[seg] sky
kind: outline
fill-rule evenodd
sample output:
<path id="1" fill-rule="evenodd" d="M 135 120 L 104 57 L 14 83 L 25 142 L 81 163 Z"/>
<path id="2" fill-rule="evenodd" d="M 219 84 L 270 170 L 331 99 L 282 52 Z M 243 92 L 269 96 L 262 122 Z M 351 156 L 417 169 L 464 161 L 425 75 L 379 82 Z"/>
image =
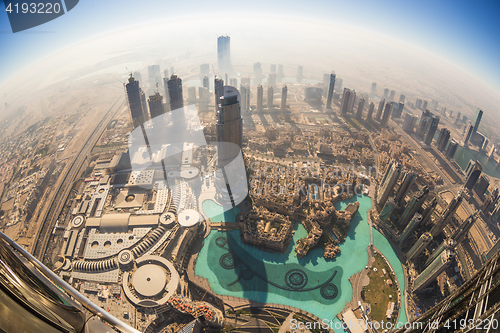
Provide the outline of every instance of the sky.
<path id="1" fill-rule="evenodd" d="M 6 13 L 0 4 L 0 57 L 1 69 L 0 88 L 12 76 L 50 55 L 89 39 L 136 25 L 143 25 L 158 21 L 197 17 L 207 17 L 222 21 L 229 16 L 242 15 L 262 16 L 268 18 L 276 17 L 329 22 L 386 36 L 429 52 L 460 68 L 487 84 L 498 94 L 500 90 L 500 63 L 497 58 L 500 53 L 500 1 L 475 1 L 449 0 L 431 1 L 424 0 L 414 1 L 323 1 L 319 0 L 299 1 L 295 0 L 283 1 L 234 1 L 222 6 L 220 2 L 196 1 L 191 0 L 179 1 L 128 0 L 114 1 L 81 0 L 73 10 L 54 20 L 23 32 L 12 33 Z M 231 33 L 232 26 L 228 26 L 221 34 Z M 179 34 L 183 31 L 171 31 L 164 33 Z"/>

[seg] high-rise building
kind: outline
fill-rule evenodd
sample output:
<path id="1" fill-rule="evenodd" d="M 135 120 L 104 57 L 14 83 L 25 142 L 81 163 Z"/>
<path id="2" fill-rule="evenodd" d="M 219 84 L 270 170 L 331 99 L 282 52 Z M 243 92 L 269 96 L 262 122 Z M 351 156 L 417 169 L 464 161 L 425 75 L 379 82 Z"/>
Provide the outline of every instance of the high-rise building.
<path id="1" fill-rule="evenodd" d="M 415 105 L 417 109 L 422 109 L 422 100 L 420 99 L 416 99 L 416 101 Z"/>
<path id="2" fill-rule="evenodd" d="M 421 224 L 424 225 L 426 225 L 430 219 L 436 207 L 438 202 L 435 196 L 427 205 L 422 214 L 422 220 Z"/>
<path id="3" fill-rule="evenodd" d="M 479 216 L 479 211 L 476 211 L 469 215 L 469 216 L 454 232 L 451 237 L 457 244 L 461 244 L 463 242 L 472 226 L 474 225 L 476 221 Z"/>
<path id="4" fill-rule="evenodd" d="M 429 193 L 429 190 L 427 186 L 424 186 L 417 194 L 413 195 L 405 208 L 400 218 L 397 223 L 401 227 L 406 227 L 409 222 L 417 211 L 421 208 L 427 197 Z"/>
<path id="5" fill-rule="evenodd" d="M 401 172 L 401 163 L 396 162 L 388 166 L 390 169 L 385 180 L 381 183 L 381 187 L 377 197 L 377 204 L 382 207 L 384 206 L 398 179 Z"/>
<path id="6" fill-rule="evenodd" d="M 447 150 L 446 148 L 446 154 L 445 154 L 449 159 L 453 159 L 456 152 L 457 148 L 459 145 L 459 144 L 455 139 L 451 139 L 453 140 L 449 143 Z"/>
<path id="7" fill-rule="evenodd" d="M 376 93 L 377 91 L 377 84 L 376 82 L 372 82 L 371 87 L 371 91 L 372 93 Z"/>
<path id="8" fill-rule="evenodd" d="M 199 111 L 202 112 L 208 112 L 209 110 L 209 102 L 210 96 L 208 88 L 204 87 L 198 87 L 199 103 Z"/>
<path id="9" fill-rule="evenodd" d="M 151 65 L 153 66 L 148 66 L 148 81 L 150 86 L 153 87 L 157 84 L 159 84 L 161 83 L 161 79 L 160 66 L 158 65 Z"/>
<path id="10" fill-rule="evenodd" d="M 230 86 L 236 87 L 237 85 L 237 78 L 231 77 L 229 80 Z"/>
<path id="11" fill-rule="evenodd" d="M 383 99 L 388 99 L 389 97 L 389 89 L 387 88 L 385 88 L 383 94 Z"/>
<path id="12" fill-rule="evenodd" d="M 451 200 L 447 207 L 438 219 L 435 224 L 432 228 L 430 232 L 434 238 L 441 234 L 445 226 L 448 222 L 453 216 L 460 205 L 463 199 L 462 192 L 461 192 Z"/>
<path id="13" fill-rule="evenodd" d="M 478 195 L 480 197 L 482 197 L 484 195 L 490 184 L 490 181 L 488 176 L 484 174 L 483 173 L 480 177 L 478 182 L 474 190 Z"/>
<path id="14" fill-rule="evenodd" d="M 480 162 L 476 160 L 477 161 L 470 160 L 467 167 L 465 171 L 466 181 L 464 187 L 469 189 L 470 191 L 474 187 L 480 176 L 482 172 L 482 166 Z"/>
<path id="15" fill-rule="evenodd" d="M 481 209 L 484 214 L 487 215 L 494 209 L 500 197 L 499 193 L 500 193 L 499 189 L 495 188 L 488 196 L 485 201 Z"/>
<path id="16" fill-rule="evenodd" d="M 277 74 L 275 73 L 270 73 L 269 76 L 268 82 L 268 86 L 276 87 L 277 81 Z"/>
<path id="17" fill-rule="evenodd" d="M 241 80 L 241 85 L 246 85 L 250 87 L 251 85 L 251 78 L 249 77 L 242 77 Z"/>
<path id="18" fill-rule="evenodd" d="M 454 239 L 450 238 L 447 238 L 443 240 L 443 241 L 430 255 L 425 262 L 423 267 L 425 268 L 427 267 L 437 258 L 446 250 L 453 250 L 457 247 L 457 243 Z"/>
<path id="19" fill-rule="evenodd" d="M 242 132 L 243 128 L 241 115 L 240 102 L 240 94 L 236 88 L 225 85 L 223 95 L 220 102 L 221 107 L 219 107 L 217 128 L 218 126 L 217 137 L 219 143 L 226 143 L 223 145 L 219 145 L 220 149 L 218 153 L 219 161 L 219 167 L 225 166 L 235 158 L 240 153 L 242 145 Z"/>
<path id="20" fill-rule="evenodd" d="M 399 99 L 399 103 L 403 103 L 404 105 L 405 101 L 405 95 L 401 94 Z"/>
<path id="21" fill-rule="evenodd" d="M 411 185 L 413 184 L 417 177 L 417 174 L 414 172 L 406 172 L 401 182 L 400 186 L 396 192 L 395 197 L 395 201 L 398 206 L 401 206 L 406 195 L 410 189 Z"/>
<path id="22" fill-rule="evenodd" d="M 165 107 L 166 110 L 164 111 L 171 111 L 170 106 L 170 100 L 168 88 L 168 82 L 169 78 L 168 77 L 164 77 L 166 78 L 163 78 L 164 87 L 165 97 L 166 106 Z"/>
<path id="23" fill-rule="evenodd" d="M 129 108 L 132 118 L 134 129 L 144 123 L 145 119 L 144 118 L 143 107 L 142 107 L 140 91 L 139 82 L 135 80 L 131 74 L 128 80 L 128 83 L 125 85 L 126 89 L 127 97 Z"/>
<path id="24" fill-rule="evenodd" d="M 297 75 L 297 82 L 300 83 L 302 82 L 303 76 L 303 66 L 298 66 Z"/>
<path id="25" fill-rule="evenodd" d="M 383 127 L 387 127 L 389 122 L 390 116 L 392 112 L 394 104 L 393 102 L 390 102 L 385 105 L 385 106 L 381 122 L 381 126 Z"/>
<path id="26" fill-rule="evenodd" d="M 228 74 L 232 74 L 231 62 L 230 55 L 230 36 L 219 36 L 217 39 L 217 45 L 218 63 L 219 71 L 221 75 L 226 73 Z"/>
<path id="27" fill-rule="evenodd" d="M 446 128 L 442 128 L 439 135 L 437 140 L 436 145 L 439 150 L 444 152 L 449 141 L 450 135 L 450 130 L 449 130 Z"/>
<path id="28" fill-rule="evenodd" d="M 455 255 L 455 251 L 446 250 L 437 258 L 415 279 L 414 284 L 413 291 L 417 292 L 421 291 L 436 279 L 438 275 L 439 275 L 451 265 L 454 261 Z"/>
<path id="29" fill-rule="evenodd" d="M 341 115 L 345 115 L 347 114 L 349 109 L 349 105 L 353 95 L 352 96 L 353 92 L 348 88 L 344 88 L 343 95 L 341 103 L 340 112 L 341 110 Z"/>
<path id="30" fill-rule="evenodd" d="M 287 96 L 287 87 L 285 84 L 282 89 L 281 102 L 281 111 L 285 111 L 286 110 Z"/>
<path id="31" fill-rule="evenodd" d="M 469 123 L 466 128 L 464 134 L 462 141 L 462 145 L 465 147 L 467 147 L 473 133 L 473 127 L 471 123 Z"/>
<path id="32" fill-rule="evenodd" d="M 262 112 L 263 106 L 263 89 L 262 85 L 258 85 L 257 88 L 257 112 Z"/>
<path id="33" fill-rule="evenodd" d="M 422 221 L 422 215 L 417 213 L 416 213 L 407 225 L 405 229 L 403 231 L 401 235 L 398 240 L 400 244 L 404 244 L 407 240 L 412 234 Z"/>
<path id="34" fill-rule="evenodd" d="M 424 138 L 430 125 L 429 125 L 433 117 L 433 114 L 428 110 L 422 111 L 422 115 L 419 122 L 417 131 L 417 135 L 423 138 Z"/>
<path id="35" fill-rule="evenodd" d="M 428 102 L 426 99 L 424 102 L 423 100 L 422 106 L 422 110 L 427 110 Z"/>
<path id="36" fill-rule="evenodd" d="M 141 103 L 143 111 L 144 122 L 145 121 L 149 121 L 147 120 L 151 119 L 149 114 L 148 111 L 148 104 L 146 99 L 146 95 L 142 89 L 140 89 Z"/>
<path id="37" fill-rule="evenodd" d="M 250 109 L 250 86 L 245 84 L 241 84 L 240 86 L 241 102 L 241 112 L 248 112 Z"/>
<path id="38" fill-rule="evenodd" d="M 410 249 L 406 254 L 407 261 L 417 258 L 433 239 L 432 235 L 428 232 L 426 232 L 421 235 L 417 241 Z"/>
<path id="39" fill-rule="evenodd" d="M 335 83 L 335 85 L 334 90 L 338 92 L 342 90 L 343 85 L 343 81 L 342 79 L 337 77 Z"/>
<path id="40" fill-rule="evenodd" d="M 414 129 L 418 119 L 418 117 L 412 115 L 407 113 L 405 116 L 403 124 L 403 130 L 409 133 L 413 133 L 413 129 Z"/>
<path id="41" fill-rule="evenodd" d="M 482 119 L 483 111 L 479 109 L 477 109 L 474 120 L 473 130 L 472 132 L 472 136 L 478 131 L 481 120 Z"/>
<path id="42" fill-rule="evenodd" d="M 356 115 L 357 118 L 360 119 L 362 118 L 362 115 L 365 103 L 365 99 L 363 98 L 362 97 L 359 101 L 359 102 Z"/>
<path id="43" fill-rule="evenodd" d="M 428 124 L 425 135 L 424 139 L 424 143 L 427 145 L 431 145 L 432 141 L 437 130 L 440 119 L 440 117 L 438 116 L 433 116 Z"/>
<path id="44" fill-rule="evenodd" d="M 402 113 L 404 109 L 404 104 L 402 103 L 393 103 L 393 110 L 391 115 L 391 119 L 396 119 L 401 118 Z"/>
<path id="45" fill-rule="evenodd" d="M 135 71 L 134 73 L 133 71 L 133 76 L 136 81 L 138 81 L 140 86 L 141 86 L 143 82 L 142 80 L 142 76 L 140 72 L 139 71 Z"/>
<path id="46" fill-rule="evenodd" d="M 392 199 L 388 199 L 386 203 L 383 207 L 379 215 L 380 220 L 384 221 L 384 222 L 388 221 L 394 211 L 396 207 L 396 204 L 394 200 Z"/>
<path id="47" fill-rule="evenodd" d="M 394 101 L 395 95 L 395 91 L 393 90 L 390 91 L 389 99 L 390 101 Z"/>
<path id="48" fill-rule="evenodd" d="M 208 76 L 204 76 L 203 78 L 203 82 L 202 86 L 205 88 L 209 89 L 209 80 Z"/>
<path id="49" fill-rule="evenodd" d="M 282 81 L 284 77 L 283 66 L 284 65 L 280 64 L 278 66 L 277 78 L 277 82 L 282 82 Z"/>
<path id="50" fill-rule="evenodd" d="M 268 109 L 272 109 L 273 108 L 274 96 L 274 90 L 273 86 L 269 86 L 267 92 L 267 105 Z"/>
<path id="51" fill-rule="evenodd" d="M 366 121 L 371 121 L 372 119 L 374 108 L 374 103 L 372 102 L 370 102 L 368 109 L 367 118 L 366 116 Z"/>
<path id="52" fill-rule="evenodd" d="M 379 121 L 380 123 L 382 115 L 382 114 L 384 107 L 385 103 L 385 99 L 382 99 L 379 103 L 379 104 L 376 115 L 375 120 Z"/>
<path id="53" fill-rule="evenodd" d="M 255 81 L 255 84 L 260 85 L 258 84 L 262 84 L 262 78 L 263 80 L 262 71 L 261 63 L 258 62 L 253 65 Z"/>
<path id="54" fill-rule="evenodd" d="M 335 80 L 336 76 L 335 74 L 330 74 L 329 79 L 329 84 L 327 100 L 326 107 L 327 109 L 331 109 L 332 108 L 331 105 L 333 97 L 334 88 L 335 84 Z"/>
<path id="55" fill-rule="evenodd" d="M 169 72 L 168 69 L 165 69 L 164 72 L 164 77 L 162 78 L 167 78 L 168 80 L 169 76 Z"/>
<path id="56" fill-rule="evenodd" d="M 356 92 L 353 90 L 352 89 L 349 99 L 349 104 L 348 102 L 347 112 L 349 113 L 353 113 L 354 109 L 354 106 L 356 98 Z"/>
<path id="57" fill-rule="evenodd" d="M 151 119 L 152 119 L 165 113 L 163 102 L 163 97 L 157 92 L 153 95 L 149 96 L 148 102 L 150 115 Z"/>
<path id="58" fill-rule="evenodd" d="M 168 85 L 168 89 L 170 101 L 170 109 L 173 111 L 180 108 L 184 107 L 183 100 L 182 83 L 182 79 L 176 75 L 171 75 L 171 76 L 167 83 Z"/>
<path id="59" fill-rule="evenodd" d="M 190 87 L 188 87 L 188 92 L 187 103 L 188 105 L 195 104 L 196 104 L 197 99 L 196 96 L 196 87 L 192 86 Z"/>
<path id="60" fill-rule="evenodd" d="M 223 92 L 224 83 L 222 79 L 215 78 L 214 80 L 214 84 L 215 102 L 215 109 L 218 110 L 218 108 L 220 101 L 221 96 L 222 98 Z"/>

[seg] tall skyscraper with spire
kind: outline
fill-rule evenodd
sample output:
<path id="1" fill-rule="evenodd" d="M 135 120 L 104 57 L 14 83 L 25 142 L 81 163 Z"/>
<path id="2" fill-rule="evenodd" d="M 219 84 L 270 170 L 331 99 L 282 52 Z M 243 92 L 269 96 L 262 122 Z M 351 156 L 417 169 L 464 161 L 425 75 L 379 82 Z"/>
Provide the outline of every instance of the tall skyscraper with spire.
<path id="1" fill-rule="evenodd" d="M 329 84 L 327 100 L 326 107 L 327 109 L 331 109 L 333 107 L 331 107 L 333 96 L 336 75 L 334 74 L 330 74 Z"/>
<path id="2" fill-rule="evenodd" d="M 144 123 L 145 119 L 144 118 L 144 114 L 141 99 L 141 91 L 139 86 L 139 82 L 135 80 L 132 74 L 131 74 L 128 81 L 125 85 L 129 107 L 132 118 L 134 129 Z"/>

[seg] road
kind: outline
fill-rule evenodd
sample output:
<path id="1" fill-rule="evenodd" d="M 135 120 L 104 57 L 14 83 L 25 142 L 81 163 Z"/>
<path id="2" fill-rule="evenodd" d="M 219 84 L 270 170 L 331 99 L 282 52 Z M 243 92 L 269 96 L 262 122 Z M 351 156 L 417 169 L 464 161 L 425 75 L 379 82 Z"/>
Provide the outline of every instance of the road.
<path id="1" fill-rule="evenodd" d="M 88 155 L 106 128 L 108 124 L 113 118 L 117 112 L 121 109 L 125 102 L 124 96 L 120 96 L 109 109 L 96 124 L 94 129 L 88 136 L 79 150 L 69 162 L 58 179 L 49 201 L 46 204 L 46 208 L 37 223 L 38 229 L 32 244 L 31 252 L 38 260 L 43 260 L 53 228 L 64 206 L 71 191 L 73 183 L 80 175 L 83 167 Z"/>

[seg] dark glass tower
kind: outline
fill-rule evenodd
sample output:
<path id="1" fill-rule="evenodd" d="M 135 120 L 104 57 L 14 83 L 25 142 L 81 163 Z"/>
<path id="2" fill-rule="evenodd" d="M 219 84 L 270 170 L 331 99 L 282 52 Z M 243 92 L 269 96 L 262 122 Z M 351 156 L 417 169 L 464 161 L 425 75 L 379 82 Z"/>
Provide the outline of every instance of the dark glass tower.
<path id="1" fill-rule="evenodd" d="M 170 108 L 172 111 L 183 107 L 183 102 L 182 83 L 182 79 L 176 75 L 172 75 L 168 81 L 167 83 L 168 85 L 168 89 L 170 100 Z"/>
<path id="2" fill-rule="evenodd" d="M 333 97 L 333 93 L 335 84 L 335 80 L 336 76 L 335 74 L 330 74 L 329 86 L 328 91 L 327 102 L 326 107 L 327 109 L 331 109 L 332 108 L 331 105 Z"/>
<path id="3" fill-rule="evenodd" d="M 133 122 L 134 129 L 139 126 L 144 122 L 144 116 L 143 109 L 141 101 L 141 92 L 138 80 L 137 82 L 131 74 L 128 80 L 128 83 L 125 85 L 129 107 Z"/>

